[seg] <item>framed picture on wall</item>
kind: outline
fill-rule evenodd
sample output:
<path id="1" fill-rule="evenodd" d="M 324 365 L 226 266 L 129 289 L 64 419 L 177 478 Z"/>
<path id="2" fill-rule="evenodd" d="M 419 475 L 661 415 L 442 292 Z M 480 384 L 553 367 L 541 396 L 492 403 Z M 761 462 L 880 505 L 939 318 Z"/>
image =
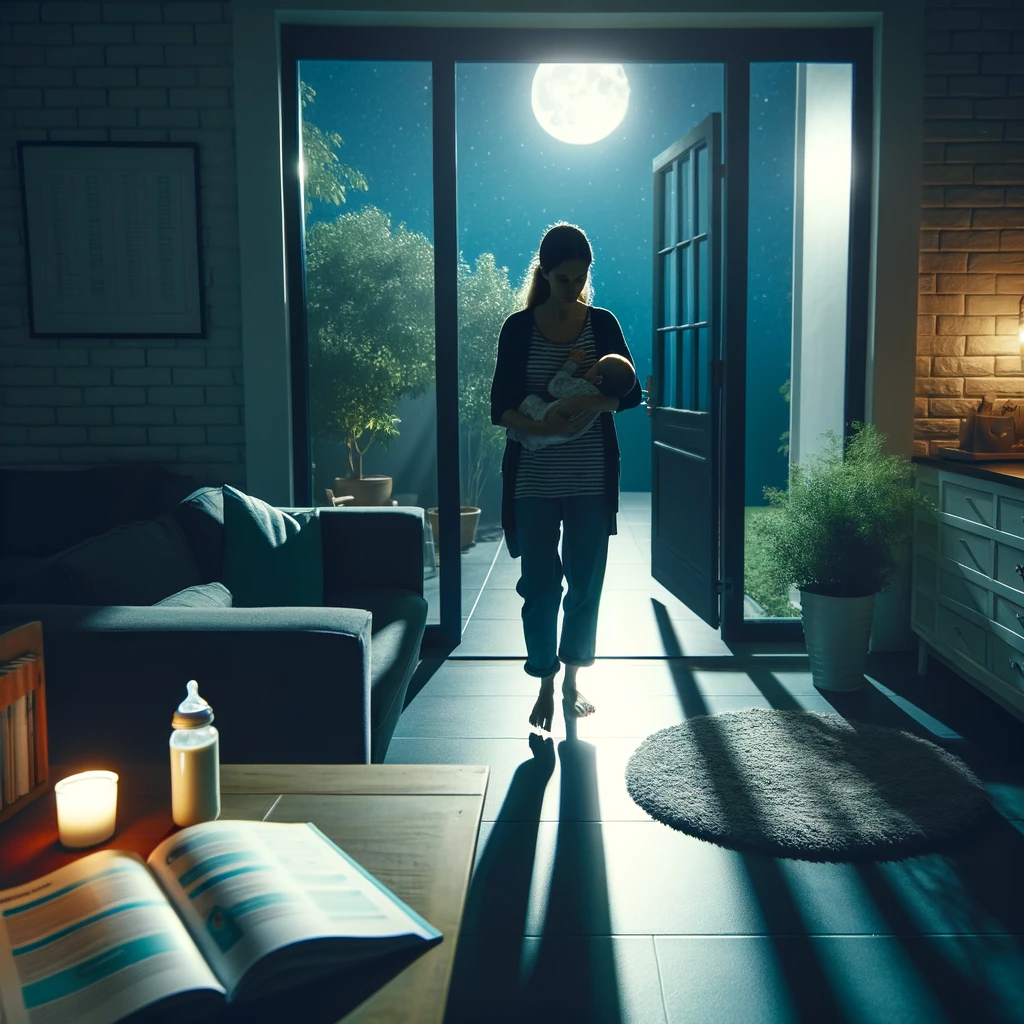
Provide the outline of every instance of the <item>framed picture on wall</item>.
<path id="1" fill-rule="evenodd" d="M 198 146 L 194 143 L 83 143 L 19 142 L 18 149 L 24 217 L 31 336 L 120 336 L 204 337 L 205 325 L 200 239 Z"/>

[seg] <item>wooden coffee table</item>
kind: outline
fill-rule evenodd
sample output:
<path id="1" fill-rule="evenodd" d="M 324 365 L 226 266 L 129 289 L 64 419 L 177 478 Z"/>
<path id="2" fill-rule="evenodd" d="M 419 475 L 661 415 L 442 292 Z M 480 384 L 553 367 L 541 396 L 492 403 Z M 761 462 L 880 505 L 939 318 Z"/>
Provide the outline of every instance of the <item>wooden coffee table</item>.
<path id="1" fill-rule="evenodd" d="M 345 1022 L 442 1022 L 474 857 L 489 771 L 481 766 L 370 765 L 222 765 L 222 818 L 315 823 L 323 832 L 443 933 L 445 940 L 404 969 L 343 1018 Z M 169 771 L 151 766 L 90 766 L 119 770 L 118 829 L 110 842 L 83 852 L 106 848 L 133 850 L 144 857 L 174 829 L 170 813 Z M 0 826 L 0 889 L 19 884 L 70 862 L 83 854 L 65 850 L 58 844 L 53 793 L 47 794 Z M 52 768 L 51 779 L 56 780 L 83 767 Z M 292 997 L 295 1013 L 303 1011 L 300 989 Z"/>

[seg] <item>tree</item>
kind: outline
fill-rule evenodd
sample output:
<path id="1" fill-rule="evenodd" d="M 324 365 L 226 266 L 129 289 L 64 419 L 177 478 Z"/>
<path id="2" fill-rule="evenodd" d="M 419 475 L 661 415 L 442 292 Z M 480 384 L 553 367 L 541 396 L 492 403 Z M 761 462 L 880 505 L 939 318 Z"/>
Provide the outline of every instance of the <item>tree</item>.
<path id="1" fill-rule="evenodd" d="M 463 503 L 477 507 L 486 481 L 498 471 L 504 444 L 504 432 L 490 422 L 490 387 L 495 365 L 498 337 L 502 323 L 520 304 L 509 281 L 507 267 L 497 267 L 493 254 L 485 253 L 477 258 L 473 270 L 461 256 L 458 269 L 460 420 L 464 445 L 461 470 Z"/>
<path id="2" fill-rule="evenodd" d="M 321 436 L 343 440 L 348 448 L 351 477 L 362 477 L 362 458 L 378 438 L 383 447 L 399 432 L 396 411 L 401 398 L 423 394 L 434 383 L 433 250 L 429 239 L 400 225 L 392 231 L 389 215 L 373 206 L 311 226 L 306 236 L 307 318 L 311 372 L 310 391 L 313 424 Z"/>
<path id="3" fill-rule="evenodd" d="M 336 132 L 324 132 L 306 117 L 306 108 L 314 103 L 316 93 L 309 85 L 300 81 L 300 98 L 303 115 L 301 119 L 301 155 L 304 178 L 305 212 L 307 217 L 312 211 L 314 199 L 337 206 L 346 202 L 346 188 L 367 190 L 368 186 L 364 176 L 357 170 L 341 162 L 336 152 L 343 145 L 343 138 Z"/>

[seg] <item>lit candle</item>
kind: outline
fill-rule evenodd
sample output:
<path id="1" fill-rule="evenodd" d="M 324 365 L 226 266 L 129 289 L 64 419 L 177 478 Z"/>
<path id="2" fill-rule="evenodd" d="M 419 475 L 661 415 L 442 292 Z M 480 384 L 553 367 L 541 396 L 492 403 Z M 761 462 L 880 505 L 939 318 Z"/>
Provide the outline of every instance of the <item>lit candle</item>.
<path id="1" fill-rule="evenodd" d="M 56 800 L 59 837 L 62 844 L 70 848 L 80 848 L 95 845 L 111 837 L 115 828 L 118 776 L 115 772 L 96 770 L 70 776 L 57 782 L 54 788 Z"/>

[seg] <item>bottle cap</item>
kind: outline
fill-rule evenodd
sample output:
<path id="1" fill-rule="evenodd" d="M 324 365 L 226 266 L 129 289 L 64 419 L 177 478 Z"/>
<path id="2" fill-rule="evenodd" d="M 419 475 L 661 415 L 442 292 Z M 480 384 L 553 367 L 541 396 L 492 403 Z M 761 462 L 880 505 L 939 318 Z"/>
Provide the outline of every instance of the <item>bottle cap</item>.
<path id="1" fill-rule="evenodd" d="M 211 706 L 198 693 L 198 682 L 191 679 L 187 684 L 187 697 L 178 707 L 172 719 L 172 728 L 177 729 L 189 729 L 200 728 L 210 725 L 215 718 Z"/>

